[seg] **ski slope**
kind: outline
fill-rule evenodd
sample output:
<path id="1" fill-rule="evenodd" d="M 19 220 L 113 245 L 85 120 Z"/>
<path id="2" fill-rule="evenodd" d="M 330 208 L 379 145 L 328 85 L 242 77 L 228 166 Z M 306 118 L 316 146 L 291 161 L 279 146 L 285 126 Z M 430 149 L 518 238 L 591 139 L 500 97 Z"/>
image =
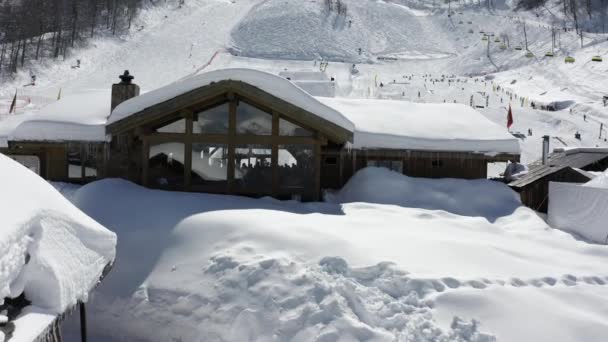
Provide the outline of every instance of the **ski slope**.
<path id="1" fill-rule="evenodd" d="M 455 101 L 470 105 L 470 97 L 490 89 L 468 82 L 460 93 L 436 84 L 431 88 L 423 83 L 423 74 L 439 80 L 442 75 L 454 75 L 461 78 L 492 73 L 496 84 L 532 101 L 558 101 L 572 103 L 573 115 L 568 110 L 552 113 L 537 111 L 528 107 L 516 110 L 514 131 L 526 132 L 531 128 L 536 137 L 546 134 L 557 136 L 556 146 L 606 145 L 599 135 L 599 126 L 608 115 L 600 103 L 608 88 L 605 79 L 608 63 L 590 63 L 592 55 L 608 55 L 608 43 L 604 34 L 586 34 L 584 41 L 586 47 L 579 49 L 580 39 L 572 32 L 560 32 L 555 58 L 543 57 L 551 48 L 550 22 L 556 19 L 545 13 L 537 18 L 534 13 L 510 11 L 510 3 L 498 3 L 499 10 L 490 12 L 467 4 L 455 8 L 452 16 L 448 17 L 446 6 L 433 7 L 432 2 L 392 1 L 344 1 L 348 7 L 346 15 L 329 12 L 322 1 L 244 0 L 191 0 L 181 8 L 170 3 L 166 6 L 147 9 L 137 18 L 132 31 L 119 39 L 108 37 L 99 38 L 62 61 L 46 61 L 23 70 L 14 80 L 0 85 L 0 133 L 9 132 L 22 121 L 21 114 L 35 115 L 40 108 L 55 101 L 60 91 L 64 95 L 108 89 L 122 71 L 129 69 L 144 92 L 210 70 L 229 67 L 247 67 L 278 73 L 283 71 L 318 70 L 321 58 L 329 62 L 325 73 L 337 79 L 336 95 L 341 97 L 402 99 L 424 102 Z M 487 117 L 501 125 L 505 123 L 507 103 L 495 101 L 491 96 L 490 107 L 482 110 Z M 522 141 L 524 162 L 532 161 L 540 155 L 539 138 Z M 480 30 L 509 41 L 509 48 L 504 50 L 490 37 L 490 59 L 487 55 L 488 42 L 481 40 Z M 523 46 L 523 24 L 525 20 L 532 59 L 513 47 Z M 406 75 L 414 75 L 410 83 L 386 88 L 381 86 Z M 17 115 L 6 115 L 16 88 L 18 97 Z M 35 87 L 21 87 L 29 81 L 29 70 L 37 75 L 38 82 Z M 578 60 L 575 64 L 564 64 L 563 58 L 570 54 Z M 358 75 L 351 75 L 352 63 L 357 63 Z M 81 59 L 81 68 L 72 68 L 76 59 Z M 582 140 L 573 139 L 575 132 L 582 133 Z M 587 122 L 580 119 L 587 114 Z M 478 97 L 476 104 L 484 101 Z"/>

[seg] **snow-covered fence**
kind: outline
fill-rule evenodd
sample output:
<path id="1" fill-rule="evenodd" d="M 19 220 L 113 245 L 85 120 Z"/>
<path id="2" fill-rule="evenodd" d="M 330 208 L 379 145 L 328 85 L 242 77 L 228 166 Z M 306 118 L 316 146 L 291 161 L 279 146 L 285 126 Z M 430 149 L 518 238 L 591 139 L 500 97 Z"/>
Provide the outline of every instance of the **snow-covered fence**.
<path id="1" fill-rule="evenodd" d="M 608 244 L 608 189 L 589 187 L 576 184 L 551 182 L 549 186 L 549 198 L 548 221 L 549 225 L 556 228 L 576 233 L 587 239 L 604 244 Z"/>

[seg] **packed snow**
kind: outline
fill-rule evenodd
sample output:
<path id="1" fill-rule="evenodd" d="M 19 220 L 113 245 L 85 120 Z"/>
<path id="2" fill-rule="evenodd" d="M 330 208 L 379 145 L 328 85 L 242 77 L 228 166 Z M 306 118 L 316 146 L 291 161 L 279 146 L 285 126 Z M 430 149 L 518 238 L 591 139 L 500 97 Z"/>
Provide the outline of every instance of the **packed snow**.
<path id="1" fill-rule="evenodd" d="M 602 246 L 590 245 L 549 226 L 531 210 L 520 206 L 515 194 L 504 185 L 487 181 L 437 180 L 430 186 L 429 180 L 410 178 L 379 168 L 368 168 L 357 174 L 345 188 L 325 203 L 301 203 L 218 195 L 168 192 L 146 189 L 121 180 L 102 180 L 69 192 L 78 207 L 119 234 L 118 261 L 88 308 L 96 323 L 90 327 L 93 341 L 117 340 L 127 337 L 132 340 L 281 341 L 334 340 L 417 341 L 531 341 L 541 330 L 548 341 L 573 341 L 580 335 L 596 341 L 608 332 L 604 306 L 587 298 L 606 298 L 608 250 Z M 536 301 L 542 301 L 527 318 L 535 324 L 521 329 L 509 329 Z M 569 324 L 582 310 L 587 310 L 588 324 Z M 578 298 L 577 306 L 568 305 Z M 146 248 L 141 248 L 143 236 Z"/>
<path id="2" fill-rule="evenodd" d="M 582 186 L 589 187 L 605 189 L 608 189 L 608 170 L 598 175 L 593 179 L 586 183 Z"/>
<path id="3" fill-rule="evenodd" d="M 49 323 L 57 316 L 80 301 L 87 301 L 89 292 L 96 286 L 105 268 L 114 261 L 117 236 L 80 211 L 44 180 L 14 161 L 0 154 L 0 168 L 2 175 L 0 179 L 0 217 L 2 217 L 2 233 L 0 237 L 0 297 L 3 303 L 5 298 L 14 298 L 22 294 L 33 304 L 14 321 L 17 328 L 13 336 L 15 341 L 29 340 L 25 337 L 44 331 Z M 35 313 L 39 318 L 29 317 L 29 312 Z M 21 321 L 32 322 L 25 324 Z"/>
<path id="4" fill-rule="evenodd" d="M 590 182 L 582 185 L 578 184 L 574 184 L 551 182 L 549 185 L 549 192 L 548 223 L 553 227 L 571 232 L 589 241 L 605 245 L 608 244 L 608 227 L 605 222 L 608 222 L 608 189 L 601 187 L 602 182 L 606 183 L 605 175 L 601 175 Z"/>
<path id="5" fill-rule="evenodd" d="M 304 340 L 511 341 L 602 341 L 608 333 L 607 247 L 586 243 L 594 240 L 550 228 L 539 216 L 518 204 L 515 195 L 503 185 L 480 181 L 423 181 L 372 169 L 355 176 L 345 189 L 328 197 L 331 202 L 309 204 L 148 190 L 120 180 L 103 180 L 79 189 L 74 185 L 54 184 L 82 210 L 116 232 L 120 240 L 117 263 L 90 305 L 90 340 L 209 340 Z M 606 111 L 601 98 L 608 94 L 607 63 L 590 62 L 593 55 L 608 57 L 606 35 L 586 32 L 582 43 L 575 32 L 559 32 L 554 58 L 542 56 L 551 49 L 551 24 L 562 22 L 556 0 L 535 12 L 513 11 L 515 1 L 497 1 L 497 11 L 482 10 L 472 2 L 450 3 L 455 12 L 448 18 L 447 5 L 434 1 L 378 1 L 344 0 L 349 14 L 343 17 L 323 10 L 323 1 L 189 0 L 182 6 L 151 7 L 134 19 L 132 31 L 120 38 L 98 37 L 62 60 L 42 61 L 27 66 L 0 86 L 0 147 L 23 121 L 37 118 L 40 109 L 53 102 L 61 89 L 63 98 L 82 95 L 83 89 L 108 89 L 127 68 L 144 91 L 194 82 L 197 74 L 225 68 L 252 68 L 276 75 L 283 72 L 322 72 L 334 79 L 332 93 L 338 98 L 379 99 L 427 103 L 457 103 L 476 107 L 484 117 L 505 128 L 507 108 L 512 105 L 515 121 L 510 131 L 520 140 L 523 165 L 540 158 L 542 135 L 550 135 L 552 147 L 606 146 Z M 97 122 L 79 122 L 66 118 L 62 134 L 85 140 L 98 135 Z M 33 332 L 31 323 L 54 318 L 35 308 L 15 322 L 20 332 Z M 51 137 L 59 127 L 42 122 L 23 125 L 19 130 L 25 139 L 36 130 Z M 30 192 L 27 203 L 30 210 L 63 202 Z M 506 50 L 494 40 L 482 41 L 482 30 L 508 41 Z M 6 114 L 17 87 L 17 114 Z M 531 57 L 525 57 L 523 31 L 525 21 Z M 30 72 L 37 75 L 37 86 L 26 89 L 20 86 L 30 81 Z M 66 336 L 77 335 L 77 327 L 67 327 Z M 501 164 L 490 172 L 496 176 L 506 168 Z M 541 110 L 540 104 L 555 106 L 556 111 Z M 1 206 L 13 217 L 13 204 Z M 573 64 L 563 63 L 566 55 L 576 58 Z M 80 58 L 82 68 L 70 68 Z M 513 170 L 515 175 L 527 170 L 523 167 Z M 109 94 L 101 105 L 109 107 Z M 586 229 L 579 221 L 573 229 Z M 13 176 L 2 179 L 10 186 Z M 1 245 L 14 248 L 24 244 Z"/>
<path id="6" fill-rule="evenodd" d="M 319 98 L 321 102 L 335 109 L 352 121 L 355 125 L 354 148 L 405 148 L 415 150 L 495 152 L 519 154 L 520 150 L 518 139 L 509 134 L 506 129 L 492 122 L 470 107 L 460 104 L 423 104 L 403 101 L 387 100 L 370 100 L 327 98 Z"/>

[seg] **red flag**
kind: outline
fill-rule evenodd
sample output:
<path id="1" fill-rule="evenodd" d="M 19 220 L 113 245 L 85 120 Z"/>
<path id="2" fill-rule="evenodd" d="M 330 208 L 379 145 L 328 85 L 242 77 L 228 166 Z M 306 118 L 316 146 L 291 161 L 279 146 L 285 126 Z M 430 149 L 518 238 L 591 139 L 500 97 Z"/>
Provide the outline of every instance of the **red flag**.
<path id="1" fill-rule="evenodd" d="M 13 99 L 9 110 L 9 114 L 14 113 L 16 109 L 17 92 L 18 91 L 16 91 Z"/>
<path id="2" fill-rule="evenodd" d="M 514 123 L 512 109 L 511 110 L 511 105 L 509 105 L 508 113 L 507 118 L 507 128 L 510 129 L 510 128 L 513 124 Z"/>

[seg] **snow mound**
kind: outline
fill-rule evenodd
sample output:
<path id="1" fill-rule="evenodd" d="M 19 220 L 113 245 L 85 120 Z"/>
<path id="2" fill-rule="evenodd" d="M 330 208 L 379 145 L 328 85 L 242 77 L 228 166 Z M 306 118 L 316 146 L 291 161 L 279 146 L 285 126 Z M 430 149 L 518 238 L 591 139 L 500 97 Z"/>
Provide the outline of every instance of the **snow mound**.
<path id="1" fill-rule="evenodd" d="M 570 325 L 590 304 L 584 301 L 571 305 L 574 299 L 590 297 L 595 292 L 607 299 L 608 279 L 604 271 L 608 254 L 606 247 L 582 243 L 566 233 L 552 229 L 530 209 L 522 207 L 491 222 L 481 217 L 463 216 L 435 210 L 371 203 L 302 203 L 206 194 L 169 192 L 147 189 L 122 180 L 108 179 L 83 186 L 74 197 L 74 202 L 83 210 L 103 224 L 114 229 L 121 240 L 118 253 L 122 255 L 88 307 L 96 322 L 90 332 L 101 340 L 126 338 L 130 340 L 281 341 L 320 341 L 349 340 L 391 341 L 494 341 L 520 341 L 522 334 L 509 323 L 523 316 L 534 323 L 522 326 L 528 333 L 540 325 L 547 341 L 572 342 L 568 337 L 584 333 L 595 341 L 608 331 L 599 309 L 592 310 L 587 325 Z M 432 208 L 440 208 L 456 198 L 471 212 L 505 215 L 506 210 L 494 212 L 486 202 L 497 202 L 496 207 L 516 206 L 517 201 L 510 190 L 497 183 L 436 180 L 446 188 L 439 191 L 431 184 L 379 169 L 367 169 L 359 174 L 374 173 L 374 178 L 394 180 L 391 184 L 418 183 L 416 198 L 428 192 L 438 195 Z M 492 294 L 495 289 L 531 304 L 566 287 L 573 289 L 566 302 L 557 295 L 545 306 L 535 308 L 536 316 L 525 316 L 530 308 L 523 305 L 512 307 L 506 297 Z M 415 196 L 409 191 L 394 192 L 393 200 Z M 494 304 L 489 306 L 466 300 L 473 295 Z M 450 299 L 439 307 L 436 297 Z M 449 306 L 439 320 L 435 313 Z M 377 187 L 373 193 L 387 192 L 386 187 Z M 509 316 L 503 315 L 503 308 L 509 306 Z M 450 315 L 458 309 L 466 313 Z M 563 310 L 552 310 L 558 304 Z"/>
<path id="2" fill-rule="evenodd" d="M 231 53 L 240 56 L 276 59 L 313 60 L 321 58 L 334 61 L 365 62 L 375 60 L 376 55 L 387 55 L 407 51 L 430 55 L 445 55 L 446 51 L 437 48 L 447 49 L 448 54 L 452 52 L 452 42 L 440 34 L 431 34 L 425 25 L 429 24 L 419 11 L 414 13 L 406 6 L 380 1 L 341 0 L 346 7 L 346 14 L 339 14 L 336 5 L 329 11 L 325 1 L 272 0 L 262 2 L 253 8 L 232 31 Z M 412 35 L 416 33 L 430 33 L 423 36 Z"/>
<path id="3" fill-rule="evenodd" d="M 362 202 L 390 204 L 413 208 L 420 208 L 432 210 L 441 210 L 460 215 L 478 217 L 484 217 L 491 221 L 503 216 L 511 215 L 521 204 L 517 194 L 503 183 L 486 180 L 436 179 L 411 178 L 384 168 L 368 167 L 355 174 L 343 188 L 334 194 L 327 194 L 326 200 L 336 203 L 345 203 Z"/>
<path id="4" fill-rule="evenodd" d="M 606 170 L 606 171 L 590 181 L 582 185 L 582 186 L 589 187 L 608 189 L 608 170 Z"/>
<path id="5" fill-rule="evenodd" d="M 0 195 L 0 216 L 2 220 L 0 239 L 0 299 L 3 303 L 4 298 L 14 298 L 24 293 L 26 298 L 32 302 L 32 306 L 54 315 L 62 313 L 79 301 L 86 301 L 90 291 L 98 282 L 104 270 L 115 258 L 116 235 L 109 231 L 76 208 L 49 184 L 21 165 L 0 154 L 0 187 L 3 191 Z M 30 331 L 37 329 L 44 330 L 46 326 L 39 327 L 29 326 Z"/>

